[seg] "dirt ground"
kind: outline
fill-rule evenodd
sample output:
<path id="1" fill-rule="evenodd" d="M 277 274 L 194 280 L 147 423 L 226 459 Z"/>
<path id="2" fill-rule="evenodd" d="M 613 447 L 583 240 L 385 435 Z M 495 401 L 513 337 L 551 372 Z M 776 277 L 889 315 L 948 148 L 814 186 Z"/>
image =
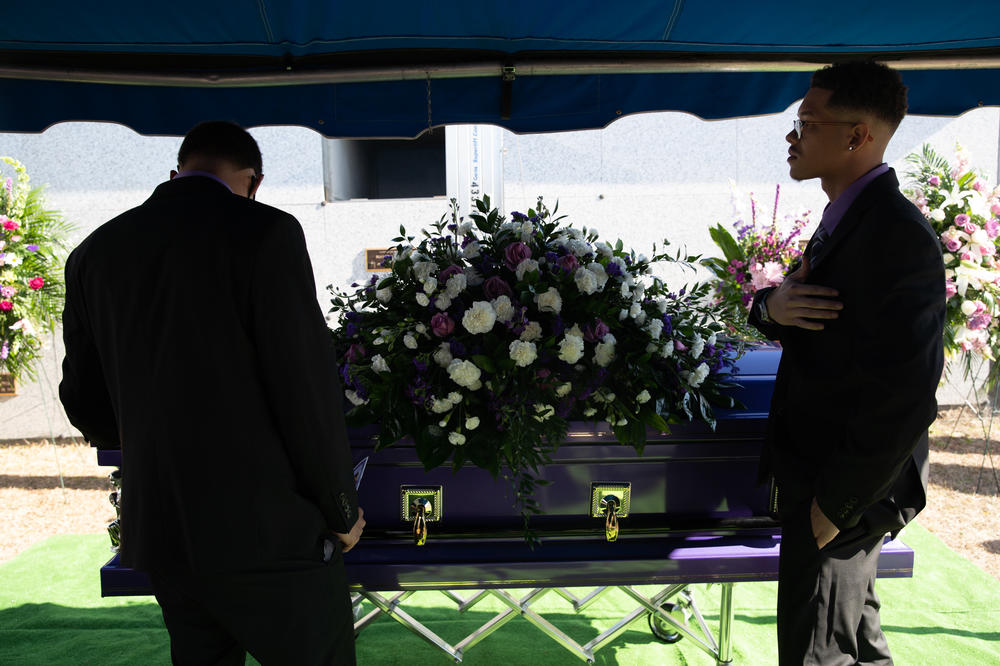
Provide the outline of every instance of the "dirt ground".
<path id="1" fill-rule="evenodd" d="M 106 526 L 116 515 L 107 498 L 112 490 L 108 476 L 111 469 L 97 466 L 95 451 L 82 442 L 23 442 L 0 442 L 0 508 L 4 517 L 0 524 L 0 562 L 8 561 L 34 543 L 56 534 L 104 533 Z M 990 414 L 979 418 L 968 409 L 950 408 L 941 411 L 931 430 L 931 464 L 928 506 L 916 520 L 940 538 L 955 551 L 1000 580 L 1000 470 L 1000 414 L 995 415 L 996 432 L 992 432 Z M 985 454 L 987 440 L 992 457 Z M 989 440 L 984 439 L 986 430 L 991 430 Z"/>

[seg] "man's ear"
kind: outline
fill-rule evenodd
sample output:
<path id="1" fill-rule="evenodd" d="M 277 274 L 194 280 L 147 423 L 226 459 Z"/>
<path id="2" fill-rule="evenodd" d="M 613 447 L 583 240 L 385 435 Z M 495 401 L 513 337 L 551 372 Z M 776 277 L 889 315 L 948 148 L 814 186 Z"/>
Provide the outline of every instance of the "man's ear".
<path id="1" fill-rule="evenodd" d="M 875 140 L 870 131 L 870 125 L 866 122 L 860 122 L 853 126 L 850 133 L 849 144 L 849 150 L 859 150 L 864 144 Z"/>
<path id="2" fill-rule="evenodd" d="M 261 175 L 254 175 L 252 178 L 252 183 L 248 197 L 252 199 L 255 198 L 256 191 L 258 190 L 263 179 L 264 175 L 260 174 Z"/>
<path id="3" fill-rule="evenodd" d="M 171 169 L 169 175 L 170 180 L 172 180 L 178 175 L 178 171 L 174 169 Z"/>

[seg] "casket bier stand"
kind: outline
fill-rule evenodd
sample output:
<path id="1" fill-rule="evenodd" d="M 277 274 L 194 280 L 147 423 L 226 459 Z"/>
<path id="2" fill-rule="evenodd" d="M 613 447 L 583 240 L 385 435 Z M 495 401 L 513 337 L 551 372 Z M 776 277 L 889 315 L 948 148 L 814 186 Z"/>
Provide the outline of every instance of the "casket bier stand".
<path id="1" fill-rule="evenodd" d="M 508 483 L 470 465 L 454 475 L 448 467 L 425 471 L 407 442 L 374 452 L 376 428 L 351 430 L 351 443 L 355 460 L 369 457 L 358 493 L 368 523 L 361 543 L 345 556 L 359 631 L 385 613 L 460 662 L 465 652 L 509 621 L 521 616 L 581 659 L 593 663 L 595 653 L 637 620 L 647 619 L 655 636 L 669 643 L 686 637 L 721 664 L 732 663 L 733 583 L 777 580 L 779 527 L 772 514 L 773 489 L 756 486 L 757 466 L 780 350 L 766 346 L 749 350 L 738 362 L 736 397 L 747 409 L 717 411 L 718 425 L 714 431 L 699 423 L 673 427 L 670 435 L 651 431 L 643 456 L 617 442 L 606 424 L 572 423 L 567 438 L 539 474 L 549 484 L 539 487 L 536 497 L 545 514 L 531 518 L 541 543 L 531 549 L 524 540 L 520 515 L 513 506 Z M 575 641 L 531 607 L 541 596 L 554 591 L 578 612 L 597 602 L 603 593 L 618 588 L 637 603 L 635 609 L 585 645 Z M 450 645 L 404 609 L 405 600 L 418 590 L 440 590 L 464 612 L 486 598 L 498 599 L 505 608 L 460 642 Z M 117 554 L 101 571 L 102 595 L 150 594 L 145 574 L 117 566 Z M 878 565 L 879 577 L 912 577 L 913 551 L 898 540 L 885 543 Z M 719 628 L 714 636 L 687 586 L 698 583 L 720 583 Z M 98 451 L 101 465 L 119 465 L 119 451 Z M 364 599 L 375 605 L 366 615 L 360 611 Z M 583 596 L 566 588 L 590 589 Z"/>

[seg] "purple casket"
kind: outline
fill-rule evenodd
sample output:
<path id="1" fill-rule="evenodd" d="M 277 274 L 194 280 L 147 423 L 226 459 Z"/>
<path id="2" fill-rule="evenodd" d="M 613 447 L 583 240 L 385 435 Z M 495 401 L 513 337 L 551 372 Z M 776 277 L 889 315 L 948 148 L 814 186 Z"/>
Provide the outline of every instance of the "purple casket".
<path id="1" fill-rule="evenodd" d="M 664 544 L 684 536 L 733 535 L 771 539 L 777 525 L 770 515 L 770 488 L 756 486 L 757 466 L 780 349 L 766 346 L 750 349 L 737 363 L 737 398 L 746 409 L 717 411 L 718 424 L 714 432 L 701 422 L 674 426 L 670 435 L 651 431 L 643 454 L 617 443 L 606 423 L 572 423 L 566 440 L 553 455 L 553 462 L 540 469 L 539 478 L 549 482 L 539 487 L 535 497 L 545 513 L 531 518 L 531 526 L 541 543 L 532 549 L 525 541 L 523 523 L 506 479 L 493 479 L 487 471 L 469 465 L 454 473 L 449 467 L 425 471 L 412 445 L 405 442 L 374 452 L 376 429 L 353 429 L 351 442 L 355 460 L 368 458 L 358 492 L 367 523 L 363 545 L 347 555 L 351 577 L 370 589 L 417 589 L 443 586 L 478 588 L 509 585 L 511 580 L 564 580 L 564 584 L 594 584 L 605 575 L 595 563 L 611 559 L 641 561 L 665 557 Z M 617 534 L 609 535 L 608 498 L 613 501 Z M 427 536 L 422 546 L 415 545 L 414 529 Z M 638 579 L 650 583 L 647 571 L 636 565 Z M 429 569 L 445 562 L 440 581 Z"/>

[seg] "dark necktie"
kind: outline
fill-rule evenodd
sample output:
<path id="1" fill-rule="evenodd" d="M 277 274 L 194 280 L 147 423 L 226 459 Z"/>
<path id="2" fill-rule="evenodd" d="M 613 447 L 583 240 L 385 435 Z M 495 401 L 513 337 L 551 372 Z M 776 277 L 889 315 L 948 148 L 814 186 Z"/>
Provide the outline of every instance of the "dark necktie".
<path id="1" fill-rule="evenodd" d="M 807 256 L 811 265 L 815 265 L 815 261 L 828 237 L 826 229 L 821 223 L 817 229 L 812 238 L 809 246 Z"/>

